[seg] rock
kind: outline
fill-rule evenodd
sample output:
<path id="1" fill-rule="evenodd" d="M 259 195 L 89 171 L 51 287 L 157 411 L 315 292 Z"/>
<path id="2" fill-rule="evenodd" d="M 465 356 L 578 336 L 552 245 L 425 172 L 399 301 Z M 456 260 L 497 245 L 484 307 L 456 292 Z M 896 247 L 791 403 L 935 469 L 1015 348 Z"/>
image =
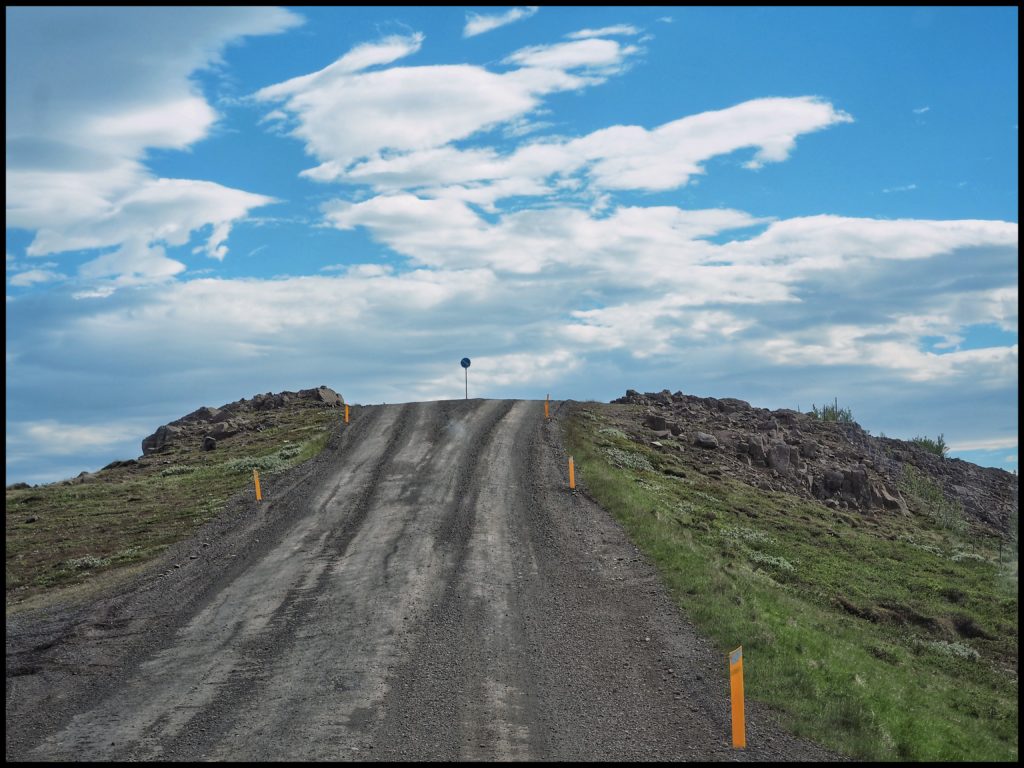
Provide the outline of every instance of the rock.
<path id="1" fill-rule="evenodd" d="M 752 410 L 750 404 L 746 401 L 734 398 L 721 398 L 719 401 L 719 407 L 726 413 L 735 412 L 737 411 L 744 412 Z"/>
<path id="2" fill-rule="evenodd" d="M 215 424 L 208 434 L 215 439 L 225 439 L 241 432 L 244 431 L 244 425 L 234 420 L 220 422 Z"/>
<path id="3" fill-rule="evenodd" d="M 809 440 L 804 440 L 800 442 L 799 449 L 801 456 L 808 459 L 816 459 L 820 453 L 820 447 L 816 442 Z"/>
<path id="4" fill-rule="evenodd" d="M 766 466 L 767 462 L 767 458 L 762 436 L 752 435 L 749 438 L 749 448 L 748 452 L 754 464 L 758 466 Z"/>
<path id="5" fill-rule="evenodd" d="M 32 488 L 29 484 L 24 482 L 18 482 L 6 486 L 6 490 L 19 490 Z"/>
<path id="6" fill-rule="evenodd" d="M 843 472 L 834 469 L 825 471 L 823 478 L 823 482 L 824 490 L 829 494 L 837 492 L 842 488 L 843 478 Z"/>
<path id="7" fill-rule="evenodd" d="M 759 422 L 757 426 L 758 430 L 766 432 L 771 431 L 777 431 L 779 427 L 778 422 L 774 419 L 766 419 Z"/>
<path id="8" fill-rule="evenodd" d="M 182 423 L 211 422 L 219 413 L 219 409 L 203 406 L 172 423 L 178 424 Z"/>
<path id="9" fill-rule="evenodd" d="M 648 414 L 644 419 L 644 425 L 653 430 L 659 432 L 667 429 L 667 422 L 665 417 L 654 414 Z"/>
<path id="10" fill-rule="evenodd" d="M 661 439 L 670 437 L 672 434 L 670 430 L 664 429 L 666 430 L 657 431 L 654 433 L 654 437 Z"/>
<path id="11" fill-rule="evenodd" d="M 127 460 L 115 460 L 104 466 L 100 471 L 110 470 L 112 469 L 138 465 L 138 461 L 135 459 L 129 459 Z"/>
<path id="12" fill-rule="evenodd" d="M 787 474 L 790 468 L 790 447 L 784 442 L 780 441 L 772 444 L 766 452 L 766 460 L 769 467 L 781 474 Z"/>
<path id="13" fill-rule="evenodd" d="M 871 483 L 869 489 L 871 500 L 873 506 L 892 511 L 899 511 L 905 514 L 910 514 L 906 504 L 898 492 L 894 495 L 880 482 L 875 481 Z"/>
<path id="14" fill-rule="evenodd" d="M 300 398 L 308 398 L 332 407 L 344 406 L 344 400 L 338 393 L 328 387 L 322 385 L 315 389 L 305 390 L 301 390 L 297 393 Z"/>
<path id="15" fill-rule="evenodd" d="M 204 437 L 200 448 L 201 451 L 211 451 L 216 449 L 217 444 L 217 440 L 213 437 L 209 435 Z"/>
<path id="16" fill-rule="evenodd" d="M 170 425 L 163 425 L 157 429 L 155 433 L 145 438 L 142 442 L 142 449 L 143 455 L 149 455 L 162 450 L 176 441 L 182 434 L 182 430 L 176 426 Z"/>
<path id="17" fill-rule="evenodd" d="M 712 435 L 702 432 L 698 432 L 694 444 L 699 447 L 705 449 L 717 449 L 719 444 L 717 439 Z"/>
<path id="18" fill-rule="evenodd" d="M 25 523 L 32 523 L 37 522 L 40 518 L 40 517 L 36 515 L 31 515 L 33 516 L 30 516 L 25 519 Z"/>

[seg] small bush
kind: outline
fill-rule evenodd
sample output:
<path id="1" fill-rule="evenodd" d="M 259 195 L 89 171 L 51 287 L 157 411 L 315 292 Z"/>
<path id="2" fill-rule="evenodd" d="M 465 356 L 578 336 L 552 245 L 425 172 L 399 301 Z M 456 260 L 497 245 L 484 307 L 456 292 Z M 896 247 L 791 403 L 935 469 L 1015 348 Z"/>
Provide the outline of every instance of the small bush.
<path id="1" fill-rule="evenodd" d="M 948 642 L 939 640 L 937 641 L 930 641 L 926 644 L 934 650 L 944 655 L 955 657 L 972 661 L 976 661 L 980 659 L 980 654 L 976 650 L 965 644 L 958 642 Z"/>
<path id="2" fill-rule="evenodd" d="M 740 526 L 725 526 L 722 531 L 722 537 L 737 539 L 754 544 L 770 544 L 774 543 L 774 539 L 766 533 L 753 529 Z"/>
<path id="3" fill-rule="evenodd" d="M 603 450 L 615 466 L 640 470 L 654 471 L 654 468 L 645 456 L 639 453 L 627 451 L 612 447 L 608 447 Z"/>
<path id="4" fill-rule="evenodd" d="M 905 464 L 898 485 L 901 492 L 914 498 L 934 520 L 941 527 L 959 532 L 965 528 L 962 503 L 947 499 L 940 485 L 912 465 Z"/>
<path id="5" fill-rule="evenodd" d="M 748 554 L 751 560 L 757 564 L 771 567 L 786 572 L 793 572 L 795 569 L 794 565 L 782 557 L 769 555 L 756 550 L 750 550 Z"/>
<path id="6" fill-rule="evenodd" d="M 854 423 L 851 409 L 847 408 L 839 408 L 837 398 L 834 398 L 834 403 L 830 405 L 826 404 L 820 410 L 816 405 L 812 403 L 811 413 L 817 420 L 845 423 Z"/>
<path id="7" fill-rule="evenodd" d="M 68 560 L 63 563 L 64 568 L 75 570 L 86 570 L 101 567 L 111 562 L 107 559 L 100 558 L 93 555 L 86 555 L 82 557 Z"/>
<path id="8" fill-rule="evenodd" d="M 985 562 L 986 558 L 973 552 L 961 551 L 957 551 L 950 558 L 952 562 L 974 561 Z"/>
<path id="9" fill-rule="evenodd" d="M 922 436 L 915 437 L 910 442 L 918 446 L 928 452 L 940 456 L 945 457 L 949 450 L 948 446 L 944 440 L 944 435 L 940 434 L 937 439 L 933 439 Z"/>
<path id="10" fill-rule="evenodd" d="M 160 472 L 160 476 L 165 477 L 182 475 L 191 473 L 195 471 L 197 468 L 189 465 L 178 465 L 176 466 L 172 466 L 165 469 Z"/>

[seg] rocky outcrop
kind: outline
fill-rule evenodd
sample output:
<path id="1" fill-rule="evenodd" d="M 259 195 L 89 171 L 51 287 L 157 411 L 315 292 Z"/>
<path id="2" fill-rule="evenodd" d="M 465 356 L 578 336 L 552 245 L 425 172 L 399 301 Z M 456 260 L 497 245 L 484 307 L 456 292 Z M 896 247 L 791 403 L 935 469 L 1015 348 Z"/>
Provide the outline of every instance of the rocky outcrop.
<path id="1" fill-rule="evenodd" d="M 319 387 L 292 392 L 256 394 L 250 401 L 244 399 L 215 408 L 203 406 L 177 420 L 162 426 L 142 441 L 142 454 L 146 456 L 171 450 L 176 446 L 186 444 L 199 446 L 201 450 L 213 450 L 218 442 L 247 431 L 259 431 L 268 423 L 267 418 L 276 409 L 298 404 L 304 407 L 339 407 L 344 405 L 344 399 L 332 389 L 323 385 Z"/>
<path id="2" fill-rule="evenodd" d="M 966 516 L 1002 533 L 1008 530 L 1011 510 L 1017 509 L 1017 477 L 1009 473 L 931 454 L 911 442 L 871 436 L 856 423 L 823 422 L 808 414 L 789 409 L 767 410 L 734 398 L 699 397 L 676 392 L 640 393 L 632 389 L 612 403 L 639 406 L 636 437 L 655 438 L 666 448 L 692 454 L 693 463 L 703 471 L 727 474 L 759 488 L 782 490 L 817 499 L 833 508 L 901 514 L 909 513 L 908 504 L 899 487 L 909 465 L 940 487 L 946 497 L 962 504 Z"/>

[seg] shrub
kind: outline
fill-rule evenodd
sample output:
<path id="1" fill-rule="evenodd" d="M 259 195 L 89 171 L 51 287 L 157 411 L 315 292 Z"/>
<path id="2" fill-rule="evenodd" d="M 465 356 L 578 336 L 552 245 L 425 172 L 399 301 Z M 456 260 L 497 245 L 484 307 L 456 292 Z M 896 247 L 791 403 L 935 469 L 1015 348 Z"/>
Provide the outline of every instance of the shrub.
<path id="1" fill-rule="evenodd" d="M 945 457 L 949 450 L 949 446 L 945 443 L 943 434 L 940 434 L 937 439 L 933 439 L 923 436 L 914 437 L 910 442 L 916 445 L 930 453 L 940 456 Z"/>
<path id="2" fill-rule="evenodd" d="M 643 454 L 627 451 L 612 447 L 603 449 L 613 464 L 620 467 L 641 470 L 654 471 L 653 467 L 648 460 Z"/>
<path id="3" fill-rule="evenodd" d="M 905 463 L 898 485 L 901 492 L 915 499 L 920 507 L 923 507 L 939 526 L 955 531 L 964 530 L 963 508 L 959 501 L 950 501 L 943 492 L 940 485 L 912 465 Z"/>
<path id="4" fill-rule="evenodd" d="M 817 420 L 845 423 L 854 423 L 851 409 L 847 408 L 839 408 L 837 398 L 834 398 L 834 402 L 830 405 L 826 404 L 820 410 L 816 405 L 812 403 L 811 413 Z"/>
<path id="5" fill-rule="evenodd" d="M 160 476 L 166 477 L 182 475 L 191 473 L 195 471 L 197 468 L 189 465 L 175 465 L 177 466 L 172 466 L 165 469 L 160 472 Z"/>

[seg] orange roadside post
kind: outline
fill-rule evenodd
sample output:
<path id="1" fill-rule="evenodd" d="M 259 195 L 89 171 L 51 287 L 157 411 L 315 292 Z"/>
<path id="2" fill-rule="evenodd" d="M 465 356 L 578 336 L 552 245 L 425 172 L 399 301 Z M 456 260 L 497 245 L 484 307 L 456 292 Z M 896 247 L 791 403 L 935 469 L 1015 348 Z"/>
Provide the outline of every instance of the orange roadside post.
<path id="1" fill-rule="evenodd" d="M 258 473 L 256 469 L 253 469 L 253 475 L 255 487 L 255 496 L 257 501 L 260 501 L 262 497 L 261 494 L 261 490 Z"/>
<path id="2" fill-rule="evenodd" d="M 575 490 L 574 462 L 573 457 L 570 456 L 568 461 L 569 475 L 569 486 L 571 490 Z"/>
<path id="3" fill-rule="evenodd" d="M 549 399 L 550 395 L 548 394 L 546 398 L 544 406 L 545 418 L 546 420 L 550 418 L 549 411 Z"/>
<path id="4" fill-rule="evenodd" d="M 729 654 L 731 693 L 732 725 L 733 748 L 746 748 L 745 731 L 742 647 L 741 646 Z"/>
<path id="5" fill-rule="evenodd" d="M 349 405 L 345 403 L 344 418 L 344 423 L 347 424 L 349 423 L 350 419 Z"/>

